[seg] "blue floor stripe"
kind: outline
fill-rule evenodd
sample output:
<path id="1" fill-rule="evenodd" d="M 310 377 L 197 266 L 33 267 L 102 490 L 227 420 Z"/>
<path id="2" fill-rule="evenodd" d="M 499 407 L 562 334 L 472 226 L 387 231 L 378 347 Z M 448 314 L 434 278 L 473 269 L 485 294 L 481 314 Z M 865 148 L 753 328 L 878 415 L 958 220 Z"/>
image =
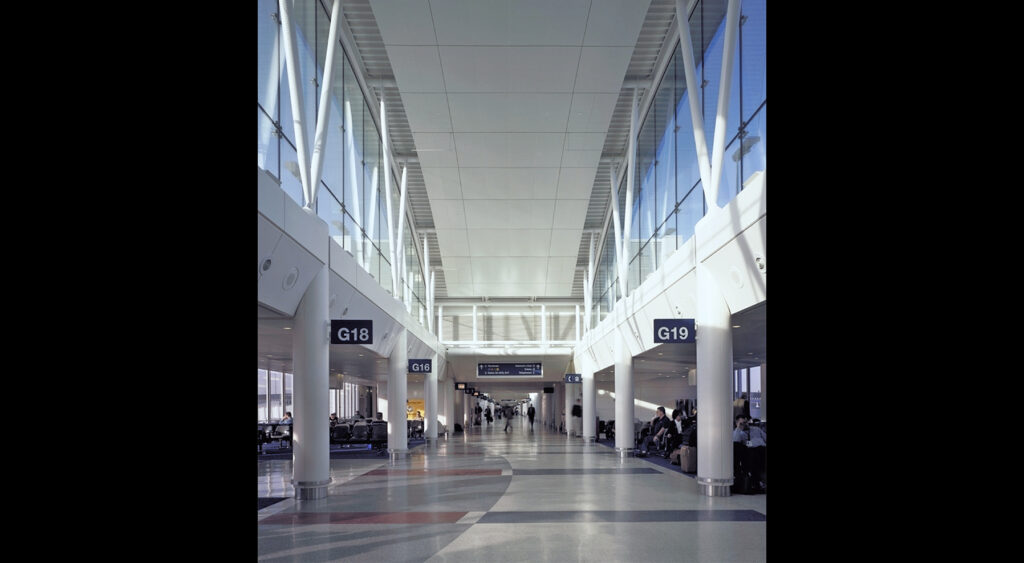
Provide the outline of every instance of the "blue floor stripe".
<path id="1" fill-rule="evenodd" d="M 477 523 L 507 523 L 512 524 L 535 523 L 561 523 L 638 522 L 697 522 L 716 521 L 747 522 L 766 521 L 766 516 L 755 510 L 692 510 L 610 511 L 510 511 L 488 512 L 479 519 Z"/>
<path id="2" fill-rule="evenodd" d="M 512 474 L 516 476 L 529 475 L 583 475 L 606 474 L 652 474 L 661 475 L 659 471 L 649 468 L 574 468 L 572 469 L 513 469 Z"/>

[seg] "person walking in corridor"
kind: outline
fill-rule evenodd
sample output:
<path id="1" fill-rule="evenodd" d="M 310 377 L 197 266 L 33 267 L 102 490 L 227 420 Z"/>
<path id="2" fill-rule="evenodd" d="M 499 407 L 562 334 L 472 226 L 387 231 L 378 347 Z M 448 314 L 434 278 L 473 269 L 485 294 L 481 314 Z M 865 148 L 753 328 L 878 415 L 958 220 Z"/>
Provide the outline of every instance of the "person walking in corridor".
<path id="1" fill-rule="evenodd" d="M 530 405 L 527 412 L 527 414 L 529 419 L 530 427 L 531 431 L 533 428 L 534 419 L 535 415 L 535 411 L 534 407 L 531 403 Z"/>
<path id="2" fill-rule="evenodd" d="M 509 405 L 505 405 L 501 412 L 503 416 L 506 420 L 506 424 L 504 429 L 507 433 L 511 427 L 511 423 L 513 414 L 513 408 Z"/>

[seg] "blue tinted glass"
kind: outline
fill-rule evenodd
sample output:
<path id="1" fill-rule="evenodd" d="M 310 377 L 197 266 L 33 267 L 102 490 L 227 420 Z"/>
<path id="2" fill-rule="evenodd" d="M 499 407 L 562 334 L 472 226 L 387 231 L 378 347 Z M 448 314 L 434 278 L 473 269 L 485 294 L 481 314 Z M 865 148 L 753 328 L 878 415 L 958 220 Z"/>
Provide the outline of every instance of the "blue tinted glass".
<path id="1" fill-rule="evenodd" d="M 274 133 L 274 127 L 271 121 L 262 110 L 258 108 L 258 166 L 268 171 L 276 178 L 280 178 L 279 163 L 279 139 Z"/>
<path id="2" fill-rule="evenodd" d="M 742 6 L 741 13 L 746 18 L 741 26 L 742 44 L 741 51 L 743 104 L 742 113 L 745 119 L 749 119 L 753 113 L 766 98 L 766 33 L 765 0 L 746 0 Z"/>
<path id="3" fill-rule="evenodd" d="M 766 169 L 766 113 L 767 109 L 765 104 L 747 126 L 748 135 L 744 140 L 748 147 L 748 152 L 743 156 L 742 171 L 743 182 L 747 182 L 753 174 Z"/>
<path id="4" fill-rule="evenodd" d="M 680 240 L 685 241 L 691 238 L 694 233 L 695 224 L 704 216 L 704 196 L 701 185 L 697 184 L 683 199 L 679 209 L 677 220 L 677 224 Z"/>
<path id="5" fill-rule="evenodd" d="M 280 77 L 280 46 L 278 33 L 279 29 L 275 16 L 277 9 L 277 2 L 273 0 L 258 0 L 258 101 L 271 117 L 277 118 L 278 84 Z"/>

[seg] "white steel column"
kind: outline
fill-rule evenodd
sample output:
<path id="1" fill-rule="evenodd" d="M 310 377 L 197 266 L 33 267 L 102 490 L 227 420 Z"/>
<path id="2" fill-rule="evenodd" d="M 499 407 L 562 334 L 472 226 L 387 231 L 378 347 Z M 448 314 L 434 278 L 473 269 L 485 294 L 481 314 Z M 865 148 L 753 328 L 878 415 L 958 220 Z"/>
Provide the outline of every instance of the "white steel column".
<path id="1" fill-rule="evenodd" d="M 631 454 L 634 449 L 634 404 L 633 381 L 633 359 L 623 332 L 627 327 L 614 327 L 615 339 L 614 349 L 615 379 L 615 449 L 622 458 Z"/>
<path id="2" fill-rule="evenodd" d="M 583 437 L 585 442 L 593 442 L 597 440 L 596 403 L 596 388 L 592 363 L 584 355 L 579 357 L 579 363 L 582 380 L 583 432 Z"/>
<path id="3" fill-rule="evenodd" d="M 630 125 L 628 149 L 628 169 L 626 199 L 625 206 L 623 210 L 622 251 L 620 255 L 619 271 L 621 294 L 622 299 L 626 299 L 628 286 L 627 281 L 628 265 L 630 258 L 630 250 L 632 219 L 632 209 L 634 189 L 634 183 L 636 175 L 637 102 L 637 90 L 634 88 L 631 104 Z"/>
<path id="4" fill-rule="evenodd" d="M 696 67 L 694 59 L 693 46 L 689 26 L 688 12 L 685 5 L 688 0 L 676 0 L 676 19 L 680 34 L 680 43 L 687 91 L 691 113 L 691 117 L 699 170 L 706 202 L 709 210 L 717 208 L 717 194 L 711 194 L 712 184 L 710 162 L 708 154 L 702 113 L 700 107 L 700 91 L 697 86 Z"/>
<path id="5" fill-rule="evenodd" d="M 437 338 L 440 343 L 443 339 L 443 305 L 438 305 L 437 330 Z"/>
<path id="6" fill-rule="evenodd" d="M 616 271 L 621 273 L 623 261 L 623 242 L 622 229 L 620 221 L 620 214 L 617 191 L 618 187 L 617 182 L 617 174 L 613 169 L 610 178 L 610 183 L 612 204 L 614 235 L 614 252 Z M 620 290 L 625 296 L 624 285 L 620 283 Z M 591 271 L 591 279 L 590 283 L 593 283 L 593 272 Z M 631 122 L 631 133 L 632 131 L 632 120 Z M 590 245 L 593 246 L 593 240 Z"/>
<path id="7" fill-rule="evenodd" d="M 575 389 L 575 384 L 564 383 L 565 393 L 564 403 L 566 424 L 565 423 L 567 436 L 573 436 L 575 433 L 574 417 L 572 417 L 572 407 L 574 404 L 574 398 L 576 394 Z"/>
<path id="8" fill-rule="evenodd" d="M 472 315 L 473 315 L 472 323 L 473 335 L 473 342 L 478 342 L 477 321 L 477 306 L 473 305 Z"/>
<path id="9" fill-rule="evenodd" d="M 268 79 L 264 95 L 262 99 L 266 101 L 266 105 L 264 109 L 271 117 L 266 120 L 261 120 L 260 131 L 260 147 L 268 146 L 271 134 L 274 130 L 273 118 L 276 114 L 276 110 L 281 68 L 279 63 L 268 74 Z M 280 31 L 274 35 L 274 40 L 270 60 L 277 63 L 280 56 Z M 267 169 L 268 164 L 266 161 L 267 154 L 262 154 L 263 160 L 259 163 L 260 167 Z M 275 20 L 280 26 L 279 20 Z"/>
<path id="10" fill-rule="evenodd" d="M 293 406 L 294 410 L 293 435 L 293 481 L 296 499 L 307 500 L 326 498 L 330 475 L 329 442 L 329 425 L 325 422 L 329 417 L 329 361 L 330 325 L 328 317 L 329 270 L 327 265 L 323 263 L 299 303 L 294 318 L 293 353 Z"/>
<path id="11" fill-rule="evenodd" d="M 434 353 L 432 356 L 432 369 L 430 373 L 426 374 L 424 391 L 425 401 L 426 419 L 424 429 L 425 437 L 428 442 L 435 442 L 438 436 L 438 429 L 437 425 L 438 413 L 438 354 Z"/>
<path id="12" fill-rule="evenodd" d="M 395 299 L 403 299 L 398 292 L 398 276 L 400 272 L 398 268 L 396 258 L 397 254 L 396 250 L 395 231 L 389 161 L 390 151 L 388 143 L 386 111 L 383 99 L 380 100 L 381 139 L 383 148 L 384 163 L 385 193 L 389 247 L 389 253 L 392 275 L 392 294 Z"/>
<path id="13" fill-rule="evenodd" d="M 712 190 L 716 198 L 720 190 L 720 181 L 722 174 L 722 164 L 724 157 L 729 98 L 739 16 L 739 10 L 740 0 L 729 0 L 726 18 L 726 25 L 724 41 L 721 74 L 719 86 L 719 94 L 713 143 L 711 170 L 712 174 Z"/>
<path id="14" fill-rule="evenodd" d="M 349 173 L 349 181 L 352 188 L 352 207 L 346 206 L 353 214 L 353 219 L 357 226 L 357 231 L 350 236 L 358 237 L 359 245 L 353 240 L 353 252 L 360 267 L 365 270 L 368 259 L 364 262 L 362 253 L 357 250 L 365 244 L 370 244 L 369 240 L 364 241 L 359 230 L 364 227 L 362 220 L 362 208 L 359 202 L 359 186 L 356 168 L 357 164 L 355 149 L 353 120 L 350 100 L 345 100 L 344 104 L 345 118 L 345 140 L 348 158 L 348 163 L 346 167 Z M 366 234 L 371 237 L 372 230 Z"/>
<path id="15" fill-rule="evenodd" d="M 283 34 L 285 58 L 286 62 L 294 128 L 298 165 L 305 203 L 310 202 L 310 182 L 308 165 L 309 161 L 302 119 L 303 113 L 297 50 L 290 12 L 291 4 L 290 0 L 279 0 L 279 10 L 281 14 L 281 29 Z"/>
<path id="16" fill-rule="evenodd" d="M 538 414 L 541 427 L 546 428 L 548 427 L 549 412 L 551 409 L 551 400 L 548 398 L 551 394 L 543 392 L 542 388 L 540 399 L 540 408 Z"/>
<path id="17" fill-rule="evenodd" d="M 395 242 L 396 246 L 396 256 L 398 256 L 398 264 L 392 268 L 396 272 L 395 279 L 405 280 L 408 276 L 405 264 L 404 230 L 405 224 L 405 209 L 407 197 L 407 169 L 403 165 L 400 187 L 401 191 L 399 208 L 397 234 Z M 410 305 L 408 295 L 403 294 L 406 302 L 408 312 Z M 408 284 L 400 284 L 404 286 Z"/>
<path id="18" fill-rule="evenodd" d="M 697 480 L 701 494 L 708 496 L 731 496 L 730 486 L 734 482 L 732 432 L 733 427 L 732 408 L 732 338 L 729 307 L 708 267 L 699 261 L 696 268 L 697 282 L 696 352 L 700 381 L 697 387 L 698 419 L 698 441 Z"/>
<path id="19" fill-rule="evenodd" d="M 408 352 L 407 347 L 407 329 L 403 327 L 397 329 L 394 348 L 388 360 L 388 420 L 389 424 L 388 439 L 388 449 L 392 459 L 404 456 L 408 451 L 408 441 L 406 408 L 407 398 Z"/>
<path id="20" fill-rule="evenodd" d="M 305 207 L 314 209 L 319 187 L 323 161 L 323 152 L 326 146 L 327 130 L 330 115 L 329 110 L 331 85 L 333 78 L 333 63 L 338 42 L 337 35 L 341 19 L 341 0 L 333 0 L 331 19 L 324 69 L 323 83 L 321 90 L 320 102 L 315 131 L 310 178 L 311 179 L 310 196 Z"/>
<path id="21" fill-rule="evenodd" d="M 375 166 L 373 171 L 370 194 L 370 204 L 369 209 L 375 211 L 370 213 L 367 219 L 367 224 L 366 233 L 373 233 L 377 216 L 376 210 L 379 192 L 378 186 L 379 182 L 379 168 Z M 365 258 L 362 263 L 369 265 L 371 262 L 371 253 L 375 250 L 372 243 L 368 238 L 363 241 L 363 246 L 365 253 Z"/>

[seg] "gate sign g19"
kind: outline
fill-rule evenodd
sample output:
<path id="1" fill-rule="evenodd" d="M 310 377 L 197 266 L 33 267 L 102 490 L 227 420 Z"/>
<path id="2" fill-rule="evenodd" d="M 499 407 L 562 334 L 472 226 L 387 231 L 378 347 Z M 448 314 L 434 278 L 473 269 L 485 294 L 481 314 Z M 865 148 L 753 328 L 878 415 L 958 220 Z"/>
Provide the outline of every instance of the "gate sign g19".
<path id="1" fill-rule="evenodd" d="M 654 319 L 654 343 L 691 343 L 695 342 L 695 319 Z"/>
<path id="2" fill-rule="evenodd" d="M 408 373 L 428 373 L 432 372 L 432 359 L 408 359 Z"/>
<path id="3" fill-rule="evenodd" d="M 346 320 L 348 319 L 337 320 L 331 319 L 331 344 L 373 344 L 373 337 L 372 320 Z"/>

